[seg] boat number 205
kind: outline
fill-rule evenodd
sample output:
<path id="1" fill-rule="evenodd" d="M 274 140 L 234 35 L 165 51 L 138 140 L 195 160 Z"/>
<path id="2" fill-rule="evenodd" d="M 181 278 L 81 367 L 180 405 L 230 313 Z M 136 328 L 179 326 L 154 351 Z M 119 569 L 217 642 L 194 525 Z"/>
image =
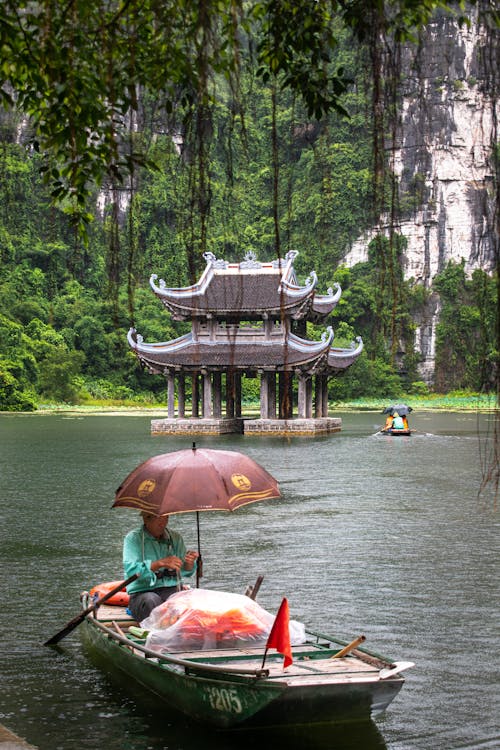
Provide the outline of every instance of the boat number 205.
<path id="1" fill-rule="evenodd" d="M 214 710 L 230 712 L 238 714 L 242 712 L 242 707 L 241 702 L 235 689 L 227 688 L 210 687 L 208 690 L 210 705 Z"/>

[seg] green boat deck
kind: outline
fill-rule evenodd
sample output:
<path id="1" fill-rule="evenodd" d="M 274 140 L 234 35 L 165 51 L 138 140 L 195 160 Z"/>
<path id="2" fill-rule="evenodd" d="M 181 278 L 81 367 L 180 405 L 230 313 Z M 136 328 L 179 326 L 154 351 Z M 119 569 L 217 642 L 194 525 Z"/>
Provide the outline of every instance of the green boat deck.
<path id="1" fill-rule="evenodd" d="M 345 646 L 345 642 L 334 642 L 327 636 L 308 633 L 308 642 L 292 648 L 293 664 L 284 669 L 282 655 L 273 651 L 267 653 L 264 666 L 269 680 L 288 680 L 292 678 L 295 683 L 299 677 L 301 683 L 311 685 L 334 680 L 342 683 L 379 680 L 380 669 L 388 666 L 388 662 L 356 650 L 344 657 L 334 658 L 337 653 Z M 200 673 L 201 665 L 215 665 L 221 667 L 237 666 L 240 670 L 257 670 L 262 668 L 264 650 L 261 646 L 222 649 L 169 652 L 165 657 L 171 657 L 197 665 L 196 672 Z M 139 626 L 126 612 L 125 608 L 102 605 L 97 612 L 97 618 L 99 622 L 114 629 L 129 641 L 131 650 L 136 645 L 140 647 L 145 645 L 146 638 L 141 638 L 128 632 L 129 626 Z M 133 651 L 138 655 L 144 655 L 142 649 L 138 648 Z M 160 661 L 163 655 L 159 652 L 154 654 Z"/>

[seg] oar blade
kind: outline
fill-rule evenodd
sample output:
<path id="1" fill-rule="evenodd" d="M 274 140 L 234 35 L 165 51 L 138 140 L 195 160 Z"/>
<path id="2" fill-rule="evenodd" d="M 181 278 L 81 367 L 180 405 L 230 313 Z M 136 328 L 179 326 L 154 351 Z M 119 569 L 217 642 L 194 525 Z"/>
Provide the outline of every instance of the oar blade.
<path id="1" fill-rule="evenodd" d="M 55 645 L 79 625 L 85 618 L 89 614 L 110 598 L 139 577 L 139 574 L 134 574 L 127 579 L 121 582 L 99 599 L 92 605 L 84 610 L 78 615 L 66 624 L 61 630 L 46 641 L 45 641 L 43 645 L 48 646 Z"/>
<path id="2" fill-rule="evenodd" d="M 86 610 L 72 620 L 61 630 L 46 641 L 42 644 L 45 646 L 57 645 L 56 644 L 65 637 L 83 621 L 88 613 Z"/>

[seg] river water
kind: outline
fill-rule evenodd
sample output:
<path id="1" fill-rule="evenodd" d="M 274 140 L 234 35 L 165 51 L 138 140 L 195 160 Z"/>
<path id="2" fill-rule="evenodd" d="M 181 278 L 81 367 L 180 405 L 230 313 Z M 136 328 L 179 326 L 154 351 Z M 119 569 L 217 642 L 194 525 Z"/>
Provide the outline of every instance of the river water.
<path id="1" fill-rule="evenodd" d="M 197 437 L 198 446 L 240 450 L 252 456 L 279 480 L 284 498 L 247 506 L 233 514 L 201 513 L 201 544 L 204 561 L 203 587 L 241 592 L 260 575 L 265 576 L 257 600 L 272 613 L 287 595 L 292 618 L 348 641 L 364 633 L 367 647 L 396 660 L 415 661 L 402 690 L 383 716 L 364 724 L 329 727 L 313 732 L 227 734 L 200 728 L 157 707 L 125 685 L 117 685 L 94 667 L 82 651 L 78 627 L 54 649 L 41 644 L 79 613 L 79 592 L 99 582 L 121 579 L 121 545 L 124 534 L 137 523 L 137 514 L 127 509 L 110 509 L 115 490 L 131 469 L 151 455 L 192 446 L 189 438 L 151 436 L 149 416 L 0 415 L 0 619 L 1 623 L 0 722 L 41 750 L 236 750 L 275 747 L 347 750 L 438 750 L 499 748 L 498 511 L 491 487 L 478 495 L 483 467 L 491 448 L 493 414 L 412 413 L 413 436 L 394 438 L 375 434 L 382 422 L 381 414 L 344 412 L 341 432 L 324 438 Z M 182 532 L 189 547 L 197 545 L 194 515 L 172 516 L 170 526 Z"/>

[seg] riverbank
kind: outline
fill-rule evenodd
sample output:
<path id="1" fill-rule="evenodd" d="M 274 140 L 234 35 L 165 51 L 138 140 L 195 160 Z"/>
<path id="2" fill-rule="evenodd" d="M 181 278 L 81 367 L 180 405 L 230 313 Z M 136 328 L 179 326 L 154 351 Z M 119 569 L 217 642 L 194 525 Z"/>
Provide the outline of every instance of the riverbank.
<path id="1" fill-rule="evenodd" d="M 370 411 L 381 413 L 384 407 L 393 403 L 404 403 L 410 405 L 414 411 L 434 411 L 465 412 L 494 411 L 499 408 L 493 395 L 475 394 L 454 394 L 445 395 L 434 394 L 425 396 L 405 396 L 392 400 L 384 398 L 368 398 L 358 399 L 342 402 L 330 402 L 329 413 L 334 416 L 337 411 Z M 54 413 L 90 414 L 144 416 L 148 415 L 162 417 L 167 417 L 167 404 L 160 404 L 143 403 L 95 401 L 91 403 L 79 404 L 43 404 L 34 412 L 22 412 L 27 414 L 40 415 Z M 256 418 L 259 414 L 259 403 L 243 404 L 243 417 Z M 7 414 L 12 412 L 2 412 Z"/>

